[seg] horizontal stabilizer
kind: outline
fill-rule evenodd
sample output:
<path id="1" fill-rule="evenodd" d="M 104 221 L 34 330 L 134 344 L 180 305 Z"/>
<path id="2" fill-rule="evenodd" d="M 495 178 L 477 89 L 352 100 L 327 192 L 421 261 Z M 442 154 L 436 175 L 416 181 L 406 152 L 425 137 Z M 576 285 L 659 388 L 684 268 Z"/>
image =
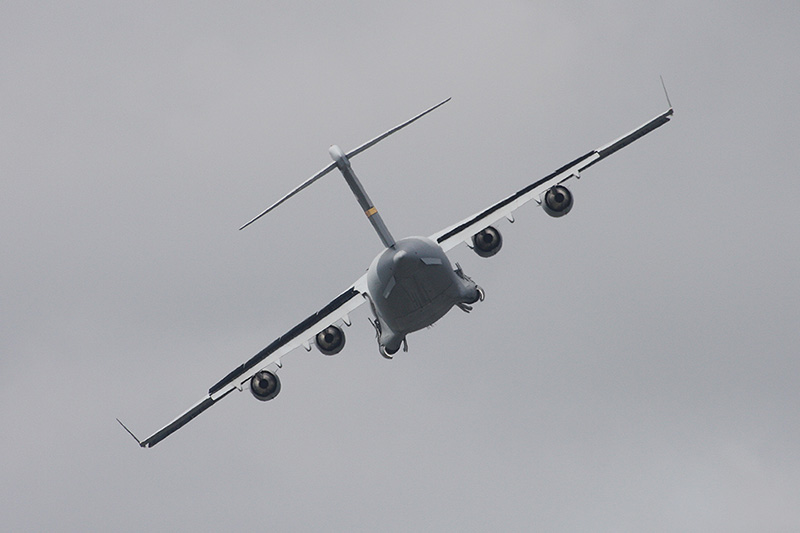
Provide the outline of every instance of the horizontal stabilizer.
<path id="1" fill-rule="evenodd" d="M 346 159 L 351 158 L 355 156 L 376 144 L 380 141 L 410 124 L 439 107 L 448 102 L 452 98 L 448 98 L 443 101 L 417 115 L 409 120 L 391 129 L 345 154 Z M 262 217 L 287 200 L 313 183 L 337 167 L 336 162 L 333 162 L 320 171 L 287 194 L 241 227 L 239 229 L 243 229 Z"/>
<path id="2" fill-rule="evenodd" d="M 351 151 L 346 154 L 347 159 L 351 158 L 376 144 L 383 139 L 396 132 L 434 110 L 448 102 L 452 98 L 447 98 L 447 99 L 426 110 L 409 120 L 393 128 Z"/>
<path id="3" fill-rule="evenodd" d="M 329 165 L 307 180 L 259 214 L 241 227 L 239 229 L 243 229 L 251 224 L 290 198 L 316 181 L 335 168 L 336 168 L 336 162 L 329 164 Z"/>

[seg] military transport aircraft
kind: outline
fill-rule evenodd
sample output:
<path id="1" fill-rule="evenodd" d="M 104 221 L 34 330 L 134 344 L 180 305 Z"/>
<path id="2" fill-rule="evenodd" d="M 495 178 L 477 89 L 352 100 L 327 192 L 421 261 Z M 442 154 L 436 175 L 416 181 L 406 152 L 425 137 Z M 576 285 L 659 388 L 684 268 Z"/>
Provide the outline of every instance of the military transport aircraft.
<path id="1" fill-rule="evenodd" d="M 546 176 L 463 220 L 428 237 L 418 236 L 395 240 L 353 170 L 351 159 L 387 137 L 448 102 L 449 98 L 349 152 L 334 145 L 329 149 L 332 162 L 240 228 L 246 227 L 334 169 L 340 171 L 385 247 L 373 261 L 364 275 L 319 311 L 308 317 L 213 385 L 202 399 L 174 420 L 144 440 L 140 440 L 118 419 L 123 428 L 143 447 L 152 447 L 235 390 L 241 391 L 247 385 L 255 398 L 264 402 L 275 398 L 282 387 L 277 372 L 285 355 L 302 346 L 309 352 L 314 344 L 324 355 L 334 355 L 341 351 L 345 344 L 344 325 L 350 326 L 350 313 L 366 302 L 371 310 L 379 352 L 389 359 L 402 347 L 407 351 L 407 335 L 432 325 L 455 306 L 468 313 L 475 303 L 484 299 L 484 291 L 456 264 L 454 269 L 446 253 L 463 242 L 482 257 L 492 257 L 502 248 L 502 236 L 493 225 L 504 218 L 513 222 L 514 211 L 533 199 L 549 216 L 558 217 L 568 214 L 573 204 L 573 195 L 564 183 L 598 162 L 668 122 L 673 114 L 672 107 L 627 134 L 568 163 Z"/>

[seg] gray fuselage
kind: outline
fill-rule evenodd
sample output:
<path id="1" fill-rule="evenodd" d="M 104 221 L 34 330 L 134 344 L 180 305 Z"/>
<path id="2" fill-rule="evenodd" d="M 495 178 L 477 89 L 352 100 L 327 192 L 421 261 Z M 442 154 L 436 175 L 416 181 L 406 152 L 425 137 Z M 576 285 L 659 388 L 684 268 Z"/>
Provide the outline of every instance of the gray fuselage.
<path id="1" fill-rule="evenodd" d="M 456 304 L 469 311 L 469 304 L 482 298 L 482 293 L 476 284 L 459 270 L 455 271 L 440 245 L 427 237 L 411 237 L 395 241 L 353 170 L 347 155 L 337 146 L 333 144 L 328 151 L 386 248 L 374 260 L 368 269 L 367 287 L 377 320 L 376 325 L 380 350 L 386 357 L 398 351 L 407 334 L 428 327 L 443 316 Z M 370 146 L 396 129 L 363 146 Z M 358 153 L 362 147 L 353 152 Z"/>
<path id="2" fill-rule="evenodd" d="M 409 237 L 398 241 L 380 253 L 370 265 L 367 276 L 368 290 L 380 323 L 380 334 L 379 343 L 389 355 L 396 352 L 407 334 L 430 326 L 448 312 L 454 305 L 473 303 L 481 297 L 477 285 L 465 276 L 454 270 L 446 254 L 437 243 L 426 237 Z"/>

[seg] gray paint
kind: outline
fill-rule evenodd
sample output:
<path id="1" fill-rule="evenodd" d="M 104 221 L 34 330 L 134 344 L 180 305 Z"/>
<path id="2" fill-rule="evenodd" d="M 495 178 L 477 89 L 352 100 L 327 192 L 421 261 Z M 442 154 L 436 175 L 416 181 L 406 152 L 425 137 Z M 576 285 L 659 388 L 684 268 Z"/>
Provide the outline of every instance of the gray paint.
<path id="1" fill-rule="evenodd" d="M 454 305 L 475 303 L 479 297 L 479 288 L 474 282 L 459 275 L 453 269 L 447 256 L 438 244 L 426 237 L 407 237 L 379 254 L 370 265 L 367 278 L 369 292 L 381 325 L 380 343 L 382 352 L 390 355 L 396 352 L 408 334 L 428 327 L 444 316 Z"/>

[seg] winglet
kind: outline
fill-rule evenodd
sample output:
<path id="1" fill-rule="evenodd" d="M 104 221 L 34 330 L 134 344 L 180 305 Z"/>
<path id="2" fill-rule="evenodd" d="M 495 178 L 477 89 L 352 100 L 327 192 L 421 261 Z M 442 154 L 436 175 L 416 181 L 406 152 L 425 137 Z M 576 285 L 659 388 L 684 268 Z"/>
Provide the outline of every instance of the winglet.
<path id="1" fill-rule="evenodd" d="M 135 436 L 133 432 L 126 427 L 117 417 L 116 419 L 117 421 L 127 432 L 129 434 L 134 438 L 139 445 L 140 447 L 144 447 L 144 444 Z"/>
<path id="2" fill-rule="evenodd" d="M 663 89 L 665 93 L 665 96 L 667 100 L 670 109 L 670 111 L 673 107 L 670 101 L 668 94 L 663 77 L 664 76 L 660 76 L 661 81 Z"/>

